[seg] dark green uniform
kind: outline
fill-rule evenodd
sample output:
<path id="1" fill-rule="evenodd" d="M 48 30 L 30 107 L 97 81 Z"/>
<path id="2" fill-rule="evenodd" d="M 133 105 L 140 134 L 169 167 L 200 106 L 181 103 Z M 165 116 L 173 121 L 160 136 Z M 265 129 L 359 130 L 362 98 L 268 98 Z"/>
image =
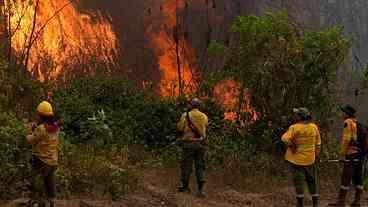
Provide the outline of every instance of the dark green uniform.
<path id="1" fill-rule="evenodd" d="M 181 180 L 184 185 L 188 185 L 192 171 L 193 162 L 195 166 L 195 171 L 198 184 L 205 183 L 205 175 L 204 177 L 205 165 L 204 157 L 205 151 L 204 146 L 199 142 L 184 142 L 183 145 L 182 149 L 183 151 L 181 165 Z"/>
<path id="2" fill-rule="evenodd" d="M 179 131 L 183 132 L 182 146 L 183 154 L 182 152 L 181 171 L 181 177 L 182 187 L 180 191 L 185 191 L 189 190 L 189 182 L 192 171 L 193 165 L 194 162 L 198 186 L 199 191 L 201 192 L 205 181 L 205 177 L 204 173 L 205 169 L 205 163 L 204 159 L 205 151 L 206 129 L 208 123 L 208 119 L 206 115 L 197 109 L 194 109 L 189 112 L 183 114 L 177 126 Z"/>

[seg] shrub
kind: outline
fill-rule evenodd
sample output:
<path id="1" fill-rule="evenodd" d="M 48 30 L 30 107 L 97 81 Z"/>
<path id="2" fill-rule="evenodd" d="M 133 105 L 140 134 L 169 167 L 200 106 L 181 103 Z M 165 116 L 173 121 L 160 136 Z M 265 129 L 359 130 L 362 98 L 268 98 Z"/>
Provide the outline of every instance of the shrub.
<path id="1" fill-rule="evenodd" d="M 23 122 L 16 118 L 16 116 L 12 113 L 0 113 L 0 180 L 0 191 L 1 197 L 7 198 L 18 194 L 25 189 L 25 180 L 26 176 L 29 171 L 28 166 L 28 161 L 30 157 L 30 150 L 25 140 L 26 130 L 24 126 Z M 9 188 L 10 185 L 13 188 Z"/>

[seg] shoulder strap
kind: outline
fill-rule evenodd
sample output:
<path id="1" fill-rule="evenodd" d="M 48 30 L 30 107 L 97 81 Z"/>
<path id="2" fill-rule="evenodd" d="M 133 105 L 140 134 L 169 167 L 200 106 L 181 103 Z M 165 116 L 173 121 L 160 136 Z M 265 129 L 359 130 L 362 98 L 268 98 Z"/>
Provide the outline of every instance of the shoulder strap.
<path id="1" fill-rule="evenodd" d="M 193 133 L 194 133 L 200 137 L 201 135 L 199 132 L 199 130 L 197 128 L 192 122 L 189 115 L 189 112 L 186 112 L 186 119 L 188 123 L 189 128 L 191 129 Z"/>

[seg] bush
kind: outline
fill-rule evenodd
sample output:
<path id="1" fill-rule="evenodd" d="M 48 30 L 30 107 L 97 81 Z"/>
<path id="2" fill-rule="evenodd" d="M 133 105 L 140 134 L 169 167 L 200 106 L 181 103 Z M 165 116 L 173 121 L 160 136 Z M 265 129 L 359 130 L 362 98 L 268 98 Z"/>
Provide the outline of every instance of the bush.
<path id="1" fill-rule="evenodd" d="M 23 122 L 16 118 L 16 116 L 12 113 L 0 113 L 0 180 L 0 191 L 1 197 L 6 198 L 14 196 L 25 190 L 25 181 L 24 183 L 26 177 L 29 172 L 28 165 L 28 161 L 31 155 L 30 150 L 25 140 L 26 130 L 24 126 Z M 9 188 L 10 185 L 13 188 Z"/>
<path id="2" fill-rule="evenodd" d="M 109 139 L 111 144 L 140 144 L 145 145 L 150 148 L 154 148 L 168 144 L 175 139 L 175 131 L 178 114 L 175 102 L 171 100 L 163 100 L 157 97 L 152 96 L 151 92 L 138 89 L 131 83 L 123 78 L 115 78 L 99 76 L 97 77 L 89 77 L 76 80 L 70 85 L 64 88 L 60 88 L 55 91 L 53 98 L 57 112 L 61 118 L 63 129 L 72 143 L 83 143 L 89 140 L 98 139 Z M 102 133 L 96 132 L 103 128 L 98 126 L 108 126 L 112 133 L 112 138 L 104 137 L 110 133 Z M 90 119 L 96 115 L 103 110 L 105 118 L 93 121 Z"/>
<path id="3" fill-rule="evenodd" d="M 134 190 L 138 184 L 139 172 L 136 170 L 130 168 L 127 162 L 116 162 L 122 159 L 127 160 L 129 156 L 125 153 L 114 153 L 109 150 L 105 150 L 87 147 L 85 146 L 77 146 L 69 143 L 65 140 L 63 140 L 63 153 L 58 172 L 58 187 L 63 196 L 88 195 L 94 195 L 97 197 L 103 197 L 115 200 L 119 199 L 123 195 Z"/>
<path id="4" fill-rule="evenodd" d="M 333 111 L 335 99 L 334 94 L 336 94 L 333 86 L 336 82 L 337 70 L 344 61 L 350 46 L 350 41 L 345 38 L 341 28 L 331 28 L 320 31 L 303 31 L 292 22 L 286 13 L 270 14 L 258 17 L 254 16 L 241 16 L 237 18 L 231 28 L 235 44 L 220 47 L 216 42 L 210 47 L 217 58 L 219 52 L 223 51 L 225 65 L 214 73 L 222 74 L 222 79 L 231 78 L 239 83 L 241 90 L 250 91 L 251 103 L 262 119 L 277 121 L 294 107 L 306 106 L 311 109 L 318 120 L 322 120 L 324 124 Z M 247 101 L 247 97 L 238 96 L 241 105 Z"/>

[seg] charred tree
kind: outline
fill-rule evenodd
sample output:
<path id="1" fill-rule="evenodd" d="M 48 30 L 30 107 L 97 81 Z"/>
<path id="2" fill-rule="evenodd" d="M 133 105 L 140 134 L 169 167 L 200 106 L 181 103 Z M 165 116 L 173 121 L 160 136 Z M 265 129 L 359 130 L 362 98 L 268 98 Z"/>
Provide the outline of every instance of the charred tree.
<path id="1" fill-rule="evenodd" d="M 176 0 L 176 24 L 174 30 L 175 49 L 177 66 L 178 76 L 178 82 L 179 92 L 179 96 L 183 94 L 183 79 L 181 69 L 180 49 L 180 38 L 179 31 L 180 33 L 179 25 L 180 27 L 179 17 L 178 4 L 179 4 L 178 0 Z"/>
<path id="2" fill-rule="evenodd" d="M 5 4 L 5 0 L 0 0 L 0 7 L 1 11 L 0 18 L 0 43 L 1 41 L 0 50 L 0 54 L 1 58 L 5 60 L 10 61 L 10 52 L 9 54 L 10 48 L 9 36 L 8 23 L 8 15 L 7 10 Z"/>

